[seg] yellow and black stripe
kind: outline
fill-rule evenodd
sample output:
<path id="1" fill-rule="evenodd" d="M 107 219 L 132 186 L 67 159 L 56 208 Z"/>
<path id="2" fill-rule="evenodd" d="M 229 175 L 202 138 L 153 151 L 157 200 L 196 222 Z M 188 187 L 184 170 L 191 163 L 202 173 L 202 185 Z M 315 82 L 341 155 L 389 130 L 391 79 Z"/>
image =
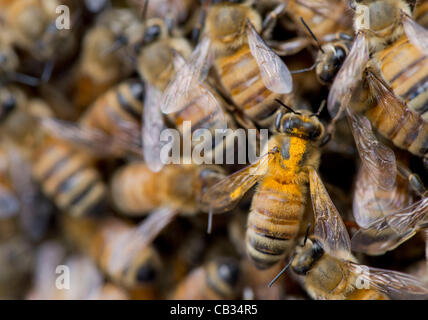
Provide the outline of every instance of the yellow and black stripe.
<path id="1" fill-rule="evenodd" d="M 93 167 L 91 161 L 84 154 L 73 149 L 69 145 L 57 140 L 49 140 L 41 149 L 37 156 L 33 169 L 33 174 L 35 178 L 41 185 L 43 192 L 52 199 L 58 207 L 74 216 L 89 215 L 103 213 L 103 209 L 105 202 L 106 189 L 97 170 Z"/>
<path id="2" fill-rule="evenodd" d="M 114 119 L 122 119 L 129 122 L 141 123 L 141 118 L 143 109 L 144 89 L 144 83 L 138 80 L 127 80 L 114 87 L 98 98 L 90 108 L 83 116 L 81 120 L 82 123 L 91 127 L 99 129 L 111 134 L 115 133 L 119 129 Z"/>
<path id="3" fill-rule="evenodd" d="M 232 55 L 220 57 L 216 60 L 216 68 L 220 78 L 222 86 L 225 88 L 233 102 L 240 110 L 261 127 L 268 128 L 272 125 L 280 109 L 279 105 L 274 99 L 278 99 L 289 105 L 292 99 L 292 95 L 277 94 L 267 89 L 262 79 L 258 65 L 251 53 L 249 46 L 246 44 Z"/>

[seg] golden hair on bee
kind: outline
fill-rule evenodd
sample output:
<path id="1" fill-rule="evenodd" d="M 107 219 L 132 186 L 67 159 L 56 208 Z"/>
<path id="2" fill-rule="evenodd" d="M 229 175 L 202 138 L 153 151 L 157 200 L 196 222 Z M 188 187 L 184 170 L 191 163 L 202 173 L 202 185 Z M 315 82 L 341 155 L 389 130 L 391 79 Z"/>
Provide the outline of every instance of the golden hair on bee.
<path id="1" fill-rule="evenodd" d="M 246 245 L 247 253 L 258 268 L 265 269 L 272 267 L 291 252 L 306 208 L 306 197 L 308 193 L 309 170 L 318 170 L 320 155 L 320 146 L 327 136 L 323 124 L 318 120 L 317 113 L 311 113 L 307 111 L 296 111 L 286 106 L 291 112 L 282 112 L 278 114 L 276 122 L 276 134 L 271 137 L 268 143 L 268 152 L 257 162 L 227 177 L 206 191 L 203 200 L 213 212 L 222 212 L 232 209 L 248 190 L 258 182 L 258 187 L 253 197 L 247 224 L 246 239 Z"/>

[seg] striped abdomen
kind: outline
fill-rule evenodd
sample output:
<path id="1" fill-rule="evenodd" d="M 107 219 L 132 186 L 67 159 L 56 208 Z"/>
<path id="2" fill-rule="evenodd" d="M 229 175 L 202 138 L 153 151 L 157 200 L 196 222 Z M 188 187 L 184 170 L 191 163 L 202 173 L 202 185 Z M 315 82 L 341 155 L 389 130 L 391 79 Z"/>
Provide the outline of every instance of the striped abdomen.
<path id="1" fill-rule="evenodd" d="M 101 213 L 105 199 L 105 186 L 98 172 L 92 165 L 91 161 L 82 153 L 59 141 L 51 140 L 44 145 L 39 152 L 33 170 L 33 174 L 36 180 L 41 184 L 43 192 L 53 200 L 59 208 L 66 211 L 73 216 L 77 216 Z"/>
<path id="2" fill-rule="evenodd" d="M 84 114 L 81 120 L 82 123 L 91 127 L 99 129 L 111 134 L 120 130 L 120 126 L 118 126 L 117 121 L 122 120 L 139 124 L 141 120 L 143 105 L 142 103 L 144 95 L 144 87 L 143 83 L 137 80 L 130 80 L 121 83 L 117 86 L 111 89 L 95 101 L 88 111 Z"/>
<path id="3" fill-rule="evenodd" d="M 278 99 L 290 105 L 292 95 L 277 94 L 267 89 L 262 79 L 258 65 L 252 55 L 248 45 L 244 45 L 243 47 L 231 56 L 221 57 L 216 60 L 216 68 L 221 80 L 222 85 L 228 93 L 235 104 L 240 110 L 259 125 L 266 128 L 270 127 L 273 123 L 280 108 L 279 104 L 274 99 Z"/>
<path id="4" fill-rule="evenodd" d="M 426 120 L 428 120 L 428 56 L 425 55 L 410 43 L 406 36 L 402 36 L 392 45 L 378 54 L 378 59 L 384 79 L 389 83 L 395 94 L 399 96 L 408 104 L 409 108 L 422 116 Z"/>
<path id="5" fill-rule="evenodd" d="M 269 176 L 263 180 L 253 199 L 251 211 L 248 218 L 248 227 L 246 237 L 248 253 L 258 268 L 263 269 L 267 268 L 275 264 L 282 259 L 288 252 L 292 248 L 294 240 L 298 233 L 300 222 L 304 212 L 305 204 L 306 185 L 300 185 L 279 181 L 277 176 Z"/>
<path id="6" fill-rule="evenodd" d="M 388 103 L 388 108 L 378 105 L 366 110 L 366 115 L 380 134 L 392 141 L 398 147 L 407 150 L 415 155 L 423 157 L 426 156 L 428 149 L 428 124 L 426 120 L 428 116 L 428 57 L 424 55 L 410 43 L 406 37 L 402 35 L 394 44 L 378 53 L 375 59 L 381 70 L 382 76 L 397 96 L 407 103 L 408 107 L 415 112 L 409 112 L 407 108 L 404 108 L 400 105 Z M 394 113 L 394 117 L 390 116 Z"/>

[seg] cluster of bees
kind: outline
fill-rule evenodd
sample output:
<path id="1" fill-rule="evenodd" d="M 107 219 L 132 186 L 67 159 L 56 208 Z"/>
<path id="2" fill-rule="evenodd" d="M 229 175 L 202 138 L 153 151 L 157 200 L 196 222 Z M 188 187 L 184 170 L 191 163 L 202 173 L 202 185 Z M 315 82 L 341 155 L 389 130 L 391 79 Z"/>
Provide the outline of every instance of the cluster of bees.
<path id="1" fill-rule="evenodd" d="M 0 297 L 6 299 L 428 299 L 428 195 L 424 186 L 428 176 L 428 29 L 428 2 L 424 0 L 266 0 L 262 1 L 138 0 L 118 1 L 0 0 Z M 234 129 L 269 130 L 267 149 L 253 164 L 162 164 L 159 137 L 165 128 L 176 128 L 181 138 L 198 130 L 232 129 L 219 141 L 210 141 L 212 159 L 225 150 L 241 151 L 232 134 Z M 58 28 L 59 5 L 69 7 L 70 28 Z M 183 125 L 190 120 L 191 129 Z"/>

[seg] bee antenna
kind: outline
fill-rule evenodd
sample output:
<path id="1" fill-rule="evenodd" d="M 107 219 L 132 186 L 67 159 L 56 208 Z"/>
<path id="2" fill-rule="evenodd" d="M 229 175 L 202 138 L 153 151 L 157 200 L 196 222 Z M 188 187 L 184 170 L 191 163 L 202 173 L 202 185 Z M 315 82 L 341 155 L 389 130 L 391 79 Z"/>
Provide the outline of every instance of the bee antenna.
<path id="1" fill-rule="evenodd" d="M 326 53 L 325 52 L 322 48 L 318 40 L 315 35 L 306 23 L 303 18 L 304 17 L 300 17 L 300 19 L 303 24 L 310 34 L 311 36 L 315 41 L 316 42 L 319 49 L 322 53 Z"/>
<path id="2" fill-rule="evenodd" d="M 324 99 L 321 103 L 319 108 L 317 112 L 312 114 L 311 117 L 314 116 L 320 117 L 319 116 L 323 110 L 326 104 L 326 100 Z"/>
<path id="3" fill-rule="evenodd" d="M 143 7 L 141 13 L 142 11 L 142 18 L 144 22 L 145 23 L 147 19 L 147 15 L 149 0 L 145 0 L 144 3 Z"/>
<path id="4" fill-rule="evenodd" d="M 309 223 L 307 227 L 304 240 L 303 244 L 303 248 L 305 246 L 308 238 L 309 232 L 311 225 L 311 223 Z"/>
<path id="5" fill-rule="evenodd" d="M 313 65 L 308 68 L 306 68 L 295 70 L 290 71 L 291 74 L 297 74 L 306 72 L 311 71 L 318 65 L 319 61 L 316 61 Z"/>
<path id="6" fill-rule="evenodd" d="M 300 112 L 296 112 L 295 110 L 288 106 L 280 100 L 279 99 L 275 99 L 276 103 L 277 102 L 283 107 L 287 110 L 295 114 L 296 114 L 300 115 L 301 113 Z"/>
<path id="7" fill-rule="evenodd" d="M 291 264 L 294 258 L 295 254 L 293 254 L 290 258 L 289 262 L 287 264 L 275 277 L 268 285 L 268 289 L 269 288 L 282 276 L 289 267 Z"/>

